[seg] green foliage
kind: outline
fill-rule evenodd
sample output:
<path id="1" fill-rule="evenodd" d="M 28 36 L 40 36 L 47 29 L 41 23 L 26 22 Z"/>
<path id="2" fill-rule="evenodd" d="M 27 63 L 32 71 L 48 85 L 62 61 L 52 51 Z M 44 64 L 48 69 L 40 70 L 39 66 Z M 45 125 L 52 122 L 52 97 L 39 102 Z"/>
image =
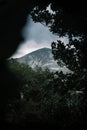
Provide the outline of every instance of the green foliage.
<path id="1" fill-rule="evenodd" d="M 48 26 L 51 32 L 61 37 L 63 36 L 67 36 L 70 42 L 66 45 L 62 42 L 58 40 L 57 42 L 53 42 L 52 45 L 52 52 L 55 60 L 57 60 L 58 64 L 62 62 L 64 63 L 66 67 L 70 69 L 73 72 L 68 74 L 64 74 L 61 72 L 51 73 L 48 69 L 43 71 L 42 69 L 37 66 L 35 70 L 34 70 L 30 67 L 27 65 L 18 63 L 18 62 L 14 60 L 10 60 L 10 65 L 9 65 L 11 70 L 16 76 L 20 82 L 20 99 L 16 100 L 11 103 L 11 107 L 7 107 L 12 110 L 11 114 L 13 119 L 15 114 L 16 115 L 15 119 L 26 120 L 26 119 L 31 120 L 30 115 L 31 115 L 38 118 L 36 119 L 54 123 L 55 123 L 59 126 L 64 129 L 68 127 L 69 129 L 74 128 L 75 128 L 82 125 L 87 122 L 87 95 L 86 97 L 87 91 L 87 16 L 85 7 L 84 9 L 79 8 L 75 3 L 72 8 L 71 3 L 67 6 L 59 2 L 58 6 L 55 1 L 50 0 L 47 2 L 43 1 L 42 5 L 39 0 L 31 13 L 32 18 L 36 22 L 40 22 L 45 25 Z M 47 12 L 46 8 L 50 2 L 51 4 L 51 9 L 56 12 L 51 14 L 48 10 Z"/>
<path id="2" fill-rule="evenodd" d="M 79 126 L 81 122 L 81 124 L 87 123 L 86 117 L 87 115 L 87 110 L 86 112 L 87 104 L 87 95 L 86 97 L 87 91 L 87 23 L 86 18 L 87 20 L 86 8 L 81 8 L 85 6 L 82 3 L 81 6 L 77 6 L 74 2 L 71 4 L 72 2 L 66 5 L 67 4 L 58 1 L 57 5 L 55 1 L 51 1 L 51 5 L 50 3 L 51 9 L 56 12 L 55 13 L 51 13 L 48 11 L 46 11 L 46 8 L 39 8 L 42 7 L 38 4 L 37 8 L 33 8 L 35 9 L 31 12 L 32 19 L 36 22 L 40 22 L 45 25 L 48 26 L 51 32 L 58 35 L 60 37 L 67 36 L 69 41 L 67 45 L 61 41 L 58 40 L 57 42 L 52 42 L 52 51 L 54 58 L 57 62 L 59 64 L 64 63 L 66 67 L 72 71 L 73 72 L 65 75 L 61 72 L 55 74 L 57 75 L 53 77 L 49 84 L 50 84 L 51 88 L 52 96 L 44 103 L 47 103 L 50 109 L 50 110 L 46 109 L 47 113 L 51 113 L 51 110 L 55 113 L 56 117 L 60 123 L 62 126 L 62 124 L 66 125 L 71 128 L 75 125 Z M 56 104 L 54 100 L 54 98 L 56 100 Z M 51 95 L 51 94 L 46 93 L 48 94 L 46 95 Z M 56 109 L 55 109 L 55 105 L 57 106 Z M 52 107 L 52 103 L 53 105 L 54 107 Z"/>
<path id="3" fill-rule="evenodd" d="M 80 82 L 81 81 L 77 81 L 77 76 L 76 74 L 76 78 L 74 74 L 68 74 L 64 75 L 62 72 L 58 73 L 60 72 L 53 73 L 48 70 L 50 69 L 42 70 L 40 67 L 36 66 L 36 69 L 33 70 L 32 68 L 27 65 L 18 63 L 16 60 L 10 60 L 8 64 L 9 66 L 10 71 L 12 71 L 18 78 L 21 81 L 20 86 L 20 92 L 19 90 L 20 98 L 18 99 L 16 99 L 8 105 L 7 120 L 17 123 L 21 121 L 28 120 L 30 123 L 31 119 L 33 121 L 40 120 L 44 122 L 48 122 L 54 124 L 58 124 L 59 127 L 65 128 L 69 125 L 71 125 L 68 127 L 74 126 L 76 121 L 79 125 L 81 123 L 83 114 L 84 114 L 85 108 L 84 108 L 86 101 L 83 91 L 78 91 L 82 89 L 77 89 L 76 86 L 78 84 L 74 82 Z"/>
<path id="4" fill-rule="evenodd" d="M 45 0 L 42 7 L 40 1 L 39 2 L 31 12 L 31 15 L 34 21 L 36 22 L 40 22 L 45 25 L 49 27 L 50 31 L 55 34 L 56 34 L 61 37 L 66 36 L 69 38 L 69 45 L 73 44 L 76 48 L 76 51 L 75 49 L 71 49 L 70 52 L 68 48 L 66 51 L 67 51 L 67 58 L 69 59 L 69 55 L 71 56 L 74 62 L 74 64 L 78 64 L 77 63 L 75 60 L 75 55 L 74 57 L 72 53 L 77 53 L 78 49 L 81 55 L 79 55 L 81 58 L 83 66 L 87 67 L 87 56 L 86 58 L 87 52 L 87 20 L 87 15 L 86 13 L 87 11 L 85 7 L 85 3 L 81 3 L 81 6 L 79 6 L 72 1 L 68 2 L 68 4 L 58 1 L 58 4 L 56 4 L 56 1 L 52 0 L 47 1 L 49 2 L 45 2 Z M 54 11 L 54 13 L 50 13 L 50 11 L 46 10 L 46 9 L 49 4 L 52 11 Z M 74 39 L 75 37 L 79 38 L 79 40 Z M 66 52 L 62 52 L 65 54 Z M 71 58 L 70 61 L 71 63 Z M 61 49 L 63 49 L 62 47 Z M 78 55 L 77 56 L 78 58 Z"/>

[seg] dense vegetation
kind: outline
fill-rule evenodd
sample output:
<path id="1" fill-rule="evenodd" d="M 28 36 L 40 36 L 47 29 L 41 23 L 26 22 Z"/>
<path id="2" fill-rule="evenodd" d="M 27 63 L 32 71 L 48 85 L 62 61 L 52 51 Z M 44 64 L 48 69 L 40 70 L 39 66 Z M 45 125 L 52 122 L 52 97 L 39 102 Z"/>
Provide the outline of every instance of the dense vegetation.
<path id="1" fill-rule="evenodd" d="M 62 74 L 60 79 L 59 81 L 59 77 L 56 81 L 54 79 L 54 84 L 59 87 L 62 92 L 61 97 L 63 97 L 63 95 L 68 95 L 64 97 L 68 97 L 70 101 L 69 93 L 71 95 L 73 95 L 74 103 L 78 104 L 77 102 L 79 102 L 80 103 L 77 108 L 79 109 L 74 109 L 77 107 L 70 107 L 70 113 L 72 116 L 68 115 L 69 113 L 69 109 L 66 110 L 67 115 L 65 117 L 70 119 L 69 122 L 67 120 L 65 124 L 69 123 L 70 124 L 72 123 L 73 125 L 71 128 L 78 126 L 80 126 L 79 123 L 82 124 L 87 124 L 87 117 L 86 119 L 87 113 L 87 95 L 86 97 L 87 93 L 87 23 L 86 21 L 87 17 L 85 3 L 81 1 L 81 6 L 79 2 L 79 5 L 72 1 L 68 2 L 68 4 L 58 1 L 58 4 L 55 3 L 57 2 L 52 0 L 50 3 L 51 10 L 55 12 L 50 13 L 50 11 L 46 10 L 47 5 L 45 4 L 48 4 L 44 2 L 44 6 L 37 5 L 31 13 L 31 15 L 34 21 L 36 22 L 40 22 L 46 26 L 48 26 L 50 31 L 60 37 L 68 37 L 69 42 L 67 44 L 59 40 L 55 41 L 57 42 L 52 42 L 52 52 L 54 56 L 54 59 L 58 61 L 58 65 L 60 63 L 61 65 L 61 60 L 65 63 L 68 68 L 74 72 L 69 75 L 66 75 Z M 82 98 L 80 101 L 80 97 L 79 97 L 76 99 L 75 100 L 76 95 L 80 95 Z M 74 114 L 75 115 L 77 116 L 74 117 Z M 66 109 L 62 110 L 64 111 Z M 73 123 L 71 122 L 74 122 L 74 125 Z M 73 118 L 68 118 L 71 117 Z M 63 84 L 62 82 L 63 80 Z M 64 104 L 63 107 L 64 108 Z M 79 115 L 78 113 L 79 111 Z"/>
<path id="2" fill-rule="evenodd" d="M 64 74 L 62 72 L 58 72 L 54 73 L 50 72 L 49 69 L 43 70 L 39 67 L 37 65 L 34 71 L 30 66 L 23 64 L 18 63 L 16 60 L 12 59 L 8 61 L 8 63 L 10 71 L 12 71 L 20 82 L 19 89 L 19 97 L 9 102 L 7 106 L 8 110 L 6 114 L 6 120 L 9 122 L 17 124 L 20 124 L 21 121 L 26 122 L 24 125 L 28 123 L 47 123 L 51 125 L 57 126 L 64 129 L 68 127 L 69 128 L 74 128 L 80 126 L 82 126 L 85 120 L 84 120 L 86 105 L 86 101 L 84 92 L 76 89 L 77 75 L 71 74 L 70 73 Z"/>
<path id="3" fill-rule="evenodd" d="M 41 68 L 37 67 L 36 70 L 32 70 L 32 68 L 24 64 L 20 64 L 14 60 L 8 60 L 9 72 L 7 68 L 6 63 L 1 64 L 0 68 L 3 68 L 3 64 L 6 70 L 1 70 L 2 75 L 0 85 L 3 84 L 1 88 L 0 95 L 0 118 L 12 123 L 16 124 L 20 124 L 22 125 L 27 124 L 30 122 L 37 122 L 40 126 L 40 122 L 44 123 L 53 124 L 59 128 L 63 128 L 65 130 L 66 128 L 73 129 L 87 126 L 87 91 L 87 9 L 81 1 L 77 4 L 71 0 L 70 2 L 66 3 L 58 1 L 52 0 L 45 1 L 35 0 L 35 8 L 31 12 L 32 19 L 36 22 L 40 22 L 46 26 L 48 26 L 50 31 L 60 37 L 64 37 L 67 36 L 69 40 L 68 44 L 66 45 L 62 42 L 58 40 L 58 41 L 52 43 L 52 52 L 56 60 L 61 64 L 61 60 L 73 73 L 67 74 L 66 75 L 61 72 L 51 73 L 48 69 L 44 71 Z M 50 3 L 51 9 L 55 12 L 51 13 L 45 9 Z M 17 40 L 14 37 L 14 42 L 10 45 L 14 47 Z M 12 55 L 12 50 L 16 50 L 13 48 L 8 49 L 9 42 L 6 46 L 9 51 L 11 50 Z M 28 9 L 28 4 L 27 6 L 26 12 Z M 6 57 L 7 55 L 6 51 L 5 53 Z M 5 81 L 7 82 L 3 82 L 3 78 Z M 11 36 L 9 34 L 10 38 L 11 40 Z M 13 32 L 12 30 L 11 28 L 11 32 Z M 6 41 L 3 42 L 7 43 Z M 6 35 L 6 38 L 8 39 Z M 81 7 L 80 5 L 81 2 Z"/>

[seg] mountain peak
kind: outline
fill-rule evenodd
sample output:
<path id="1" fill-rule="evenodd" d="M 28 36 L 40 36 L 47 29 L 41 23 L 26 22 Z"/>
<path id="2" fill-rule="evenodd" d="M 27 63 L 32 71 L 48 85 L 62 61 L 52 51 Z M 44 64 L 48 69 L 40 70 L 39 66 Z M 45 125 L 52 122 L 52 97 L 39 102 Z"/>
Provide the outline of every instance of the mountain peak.
<path id="1" fill-rule="evenodd" d="M 17 58 L 17 60 L 18 62 L 27 64 L 33 68 L 38 65 L 39 66 L 43 68 L 49 68 L 49 70 L 51 66 L 54 68 L 59 66 L 57 65 L 56 61 L 54 61 L 53 55 L 50 48 L 48 48 L 44 47 L 46 48 L 41 48 L 32 52 L 27 54 L 24 56 L 20 58 Z M 53 67 L 54 66 L 56 67 Z"/>
<path id="2" fill-rule="evenodd" d="M 30 53 L 29 54 L 41 51 L 41 52 L 50 51 L 52 50 L 49 48 L 43 47 L 45 48 L 41 48 L 34 51 Z"/>
<path id="3" fill-rule="evenodd" d="M 52 50 L 50 48 L 44 47 L 45 48 L 41 48 L 38 50 Z"/>
<path id="4" fill-rule="evenodd" d="M 58 65 L 56 61 L 54 60 L 52 52 L 50 48 L 41 48 L 37 50 L 27 54 L 27 55 L 24 56 L 20 58 L 15 59 L 18 61 L 18 62 L 26 64 L 32 67 L 32 68 L 36 68 L 34 67 L 39 66 L 43 69 L 47 68 L 52 71 L 54 72 L 55 71 L 61 71 L 61 67 L 59 66 Z M 64 70 L 65 71 L 68 71 L 66 70 L 65 69 L 64 67 Z"/>

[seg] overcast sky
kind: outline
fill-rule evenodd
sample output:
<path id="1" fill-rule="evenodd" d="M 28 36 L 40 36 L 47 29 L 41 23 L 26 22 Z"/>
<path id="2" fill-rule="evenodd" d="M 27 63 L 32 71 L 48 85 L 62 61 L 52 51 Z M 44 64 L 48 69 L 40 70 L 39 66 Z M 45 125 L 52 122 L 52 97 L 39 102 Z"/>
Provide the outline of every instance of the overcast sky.
<path id="1" fill-rule="evenodd" d="M 21 43 L 20 44 L 17 49 L 17 50 L 13 56 L 11 57 L 16 58 L 17 58 L 22 56 L 26 54 L 31 52 L 40 48 L 46 47 L 51 48 L 51 42 L 54 41 L 58 40 L 59 39 L 57 35 L 53 35 L 49 30 L 49 29 L 40 23 L 34 23 L 32 19 L 31 20 L 30 15 L 27 19 L 27 20 L 26 24 L 22 30 L 22 35 L 24 39 L 25 40 Z M 62 38 L 62 42 L 63 41 L 67 42 L 67 39 L 66 38 Z"/>

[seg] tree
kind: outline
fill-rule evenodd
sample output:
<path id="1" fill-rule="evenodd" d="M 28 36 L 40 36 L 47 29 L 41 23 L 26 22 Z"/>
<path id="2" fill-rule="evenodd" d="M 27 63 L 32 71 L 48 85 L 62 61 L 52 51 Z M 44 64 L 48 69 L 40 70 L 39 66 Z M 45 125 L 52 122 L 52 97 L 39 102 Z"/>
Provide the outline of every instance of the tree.
<path id="1" fill-rule="evenodd" d="M 66 36 L 68 37 L 69 41 L 70 42 L 66 45 L 60 41 L 54 42 L 52 44 L 53 54 L 55 59 L 59 61 L 58 62 L 62 60 L 70 70 L 74 71 L 74 73 L 79 75 L 80 74 L 81 76 L 79 79 L 80 81 L 81 77 L 84 77 L 84 81 L 86 77 L 87 67 L 87 43 L 86 45 L 87 39 L 87 21 L 86 23 L 87 16 L 86 12 L 85 3 L 81 3 L 81 5 L 77 5 L 77 4 L 70 2 L 73 3 L 68 5 L 62 2 L 58 1 L 58 5 L 57 6 L 56 2 L 51 0 L 52 1 L 48 1 L 48 3 L 45 3 L 44 1 L 44 5 L 43 7 L 39 4 L 35 7 L 31 13 L 31 15 L 34 21 L 36 22 L 40 22 L 49 27 L 50 31 L 51 31 L 55 34 L 56 34 L 61 37 Z M 46 8 L 49 3 L 51 8 L 54 12 L 55 13 L 50 13 Z M 83 76 L 81 74 L 82 72 Z M 86 84 L 85 87 L 86 89 Z"/>
<path id="2" fill-rule="evenodd" d="M 83 114 L 86 113 L 87 115 L 86 107 L 87 109 L 86 101 L 87 103 L 87 95 L 86 97 L 87 89 L 87 16 L 86 12 L 87 10 L 84 5 L 86 4 L 82 3 L 81 2 L 81 6 L 76 4 L 75 3 L 66 5 L 65 3 L 58 1 L 59 5 L 57 5 L 55 1 L 51 1 L 50 4 L 51 9 L 55 12 L 51 13 L 47 10 L 46 11 L 46 6 L 43 8 L 38 5 L 31 13 L 31 15 L 34 21 L 36 22 L 40 22 L 46 26 L 48 26 L 51 32 L 61 37 L 67 36 L 69 41 L 67 45 L 61 41 L 57 40 L 57 42 L 52 42 L 52 52 L 55 60 L 57 60 L 57 62 L 61 64 L 61 60 L 72 72 L 73 73 L 65 75 L 62 73 L 58 73 L 58 77 L 56 80 L 55 77 L 52 83 L 55 88 L 56 92 L 58 90 L 62 97 L 62 94 L 65 95 L 63 99 L 65 98 L 65 99 L 70 101 L 72 102 L 71 98 L 73 94 L 73 90 L 75 95 L 74 96 L 78 93 L 81 95 L 81 99 L 79 103 L 80 106 L 76 105 L 78 106 L 78 112 L 81 112 L 80 108 L 82 103 L 82 109 L 83 109 L 82 113 L 81 113 L 78 114 L 77 119 L 78 120 L 80 114 L 83 119 L 82 123 L 84 124 L 85 123 L 86 125 L 86 116 Z M 74 101 L 74 104 L 71 105 L 70 112 L 70 114 L 72 110 L 74 114 L 75 113 L 73 108 L 75 107 L 75 102 L 79 101 L 80 100 L 76 98 Z M 71 1 L 70 1 L 71 3 L 73 2 Z M 83 102 L 84 99 L 84 103 L 81 102 Z M 73 118 L 73 115 L 71 114 L 72 116 Z M 70 98 L 69 96 L 70 93 Z M 73 120 L 74 122 L 74 117 Z"/>
<path id="3" fill-rule="evenodd" d="M 44 0 L 44 6 L 41 6 L 41 4 L 38 4 L 31 13 L 32 17 L 35 22 L 39 22 L 43 23 L 43 24 L 48 26 L 50 30 L 51 31 L 55 34 L 56 34 L 61 37 L 66 36 L 69 38 L 69 44 L 77 44 L 74 46 L 78 48 L 75 49 L 80 49 L 81 52 L 84 58 L 83 59 L 83 63 L 85 67 L 87 66 L 86 62 L 87 60 L 86 55 L 87 43 L 86 45 L 87 39 L 87 23 L 86 21 L 87 17 L 85 3 L 82 3 L 81 1 L 81 6 L 79 3 L 79 5 L 73 2 L 74 1 L 69 1 L 71 2 L 67 4 L 67 0 L 65 5 L 65 2 L 63 5 L 63 1 L 58 1 L 58 4 L 56 4 L 56 1 L 49 0 L 47 4 Z M 50 2 L 50 4 L 51 9 L 56 13 L 51 13 L 47 10 L 46 9 Z M 75 37 L 79 37 L 79 38 L 76 42 L 74 38 Z M 85 62 L 84 60 L 85 57 Z"/>
<path id="4" fill-rule="evenodd" d="M 0 85 L 5 88 L 0 91 L 1 98 L 0 102 L 4 105 L 0 108 L 4 109 L 8 105 L 8 101 L 14 104 L 15 93 L 11 87 L 12 85 L 14 89 L 16 85 L 16 90 L 16 92 L 20 92 L 15 96 L 19 95 L 18 96 L 15 101 L 19 100 L 20 102 L 20 96 L 19 96 L 21 91 L 24 92 L 25 99 L 29 99 L 28 94 L 31 93 L 33 94 L 32 100 L 34 96 L 38 98 L 38 91 L 44 94 L 40 95 L 42 97 L 40 101 L 41 105 L 40 104 L 35 106 L 35 105 L 30 102 L 28 104 L 29 106 L 33 106 L 36 108 L 41 107 L 41 112 L 46 114 L 41 114 L 43 118 L 51 121 L 55 120 L 60 122 L 61 127 L 63 123 L 63 128 L 69 124 L 73 127 L 73 123 L 75 125 L 79 124 L 78 126 L 83 123 L 84 125 L 84 121 L 86 124 L 86 116 L 84 113 L 86 112 L 87 104 L 86 105 L 87 99 L 86 94 L 87 90 L 86 85 L 87 87 L 87 43 L 86 45 L 87 39 L 87 8 L 85 8 L 85 4 L 81 3 L 83 1 L 80 1 L 78 6 L 75 2 L 71 1 L 67 4 L 63 3 L 63 1 L 58 1 L 58 5 L 55 0 L 51 0 L 45 1 L 35 0 L 35 7 L 31 14 L 34 21 L 39 22 L 49 27 L 50 31 L 51 31 L 61 37 L 66 36 L 69 38 L 69 43 L 66 45 L 60 41 L 54 42 L 52 44 L 53 53 L 54 57 L 58 62 L 62 60 L 69 69 L 73 71 L 73 73 L 65 75 L 61 72 L 62 73 L 56 73 L 56 77 L 52 75 L 51 81 L 49 82 L 45 82 L 44 85 L 40 83 L 42 83 L 43 79 L 46 79 L 45 74 L 44 76 L 39 72 L 41 71 L 38 72 L 41 77 L 38 76 L 37 73 L 33 73 L 33 71 L 27 67 L 29 66 L 14 64 L 20 66 L 17 68 L 16 75 L 16 79 L 12 78 L 14 74 L 10 73 L 8 74 L 7 68 L 5 65 L 7 64 L 0 64 L 0 68 L 1 68 L 7 69 L 3 73 L 2 69 L 1 70 L 1 74 L 3 74 L 2 78 L 1 76 L 1 81 Z M 4 40 L 2 47 L 3 49 L 6 42 L 6 38 L 8 42 L 7 46 L 6 51 L 1 50 L 1 57 L 7 57 L 11 54 L 12 54 L 16 47 L 17 47 L 18 43 L 20 40 L 19 35 L 17 35 L 17 39 L 15 38 L 14 37 L 14 42 L 12 45 L 12 39 L 15 35 L 10 36 L 11 32 L 14 32 L 13 34 L 19 34 L 20 32 L 20 28 L 24 25 L 25 21 L 24 16 L 27 15 L 26 10 L 21 16 L 24 20 L 22 24 L 20 24 L 18 31 L 12 31 L 12 28 L 10 28 L 10 33 L 6 34 L 5 39 L 3 39 L 3 34 L 5 33 L 2 33 L 2 41 Z M 46 7 L 50 4 L 51 8 L 51 9 L 55 12 L 51 14 L 50 12 L 46 10 Z M 11 81 L 10 86 L 9 86 L 12 93 L 10 94 L 4 91 L 4 90 L 8 90 L 7 86 L 9 85 L 10 79 Z M 27 9 L 29 5 L 21 3 L 23 4 L 22 5 L 20 9 L 20 12 L 26 7 Z M 33 86 L 34 88 L 23 90 L 23 88 L 27 88 L 26 87 L 25 83 L 30 84 L 27 86 Z M 28 81 L 28 74 L 30 72 L 33 77 L 33 81 L 32 78 Z M 17 86 L 21 86 L 22 84 L 23 86 L 22 90 L 18 91 L 19 89 Z M 22 77 L 24 79 L 23 80 L 17 84 L 17 80 L 21 80 Z M 38 82 L 35 77 L 40 78 L 40 81 Z M 23 21 L 19 19 L 18 15 L 13 15 L 18 17 L 18 21 Z M 9 4 L 6 4 L 7 9 L 9 5 L 11 6 L 11 4 L 7 3 Z M 17 111 L 22 107 L 16 107 Z M 21 73 L 21 77 L 20 79 L 19 73 L 22 72 L 24 73 Z M 12 12 L 8 8 L 8 12 Z M 5 30 L 8 29 L 7 24 Z M 4 78 L 6 82 L 2 82 Z M 39 90 L 38 86 L 42 87 Z M 14 85 L 12 82 L 13 80 L 15 83 Z M 13 7 L 12 11 L 15 12 Z M 14 8 L 18 10 L 19 10 L 19 8 Z M 5 97 L 3 97 L 3 92 L 4 94 Z M 16 2 L 14 7 L 16 7 Z M 12 23 L 11 27 L 14 25 Z M 3 23 L 3 20 L 0 22 Z M 0 29 L 3 30 L 3 27 Z M 37 86 L 38 89 L 36 89 Z M 83 92 L 81 93 L 78 92 Z M 79 115 L 77 116 L 74 115 Z"/>

